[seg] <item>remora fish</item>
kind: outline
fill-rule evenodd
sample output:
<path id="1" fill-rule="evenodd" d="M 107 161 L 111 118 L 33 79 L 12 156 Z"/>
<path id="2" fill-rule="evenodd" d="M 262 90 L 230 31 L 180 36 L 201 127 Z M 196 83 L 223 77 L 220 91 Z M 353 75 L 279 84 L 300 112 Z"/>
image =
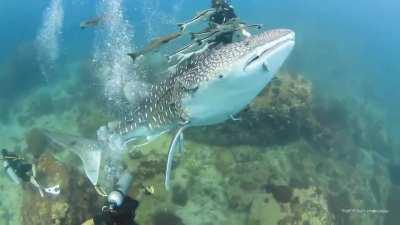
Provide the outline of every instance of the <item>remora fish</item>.
<path id="1" fill-rule="evenodd" d="M 207 29 L 200 32 L 191 32 L 190 35 L 191 35 L 191 39 L 197 41 L 197 42 L 206 40 L 219 35 L 226 33 L 240 31 L 244 29 L 249 28 L 255 27 L 257 29 L 261 29 L 263 25 L 259 24 L 254 24 L 248 25 L 240 21 L 239 19 L 235 18 L 223 24 L 215 24 L 215 27 L 211 29 Z"/>
<path id="2" fill-rule="evenodd" d="M 264 32 L 241 41 L 205 51 L 198 55 L 194 55 L 185 62 L 178 66 L 176 72 L 167 79 L 158 84 L 151 87 L 150 93 L 136 109 L 129 111 L 121 121 L 110 123 L 106 126 L 101 127 L 98 131 L 98 144 L 84 140 L 88 146 L 85 148 L 74 139 L 74 146 L 79 146 L 79 153 L 84 164 L 93 162 L 85 162 L 89 156 L 82 157 L 87 151 L 92 155 L 98 156 L 92 151 L 101 152 L 103 148 L 112 151 L 124 149 L 129 142 L 137 146 L 169 131 L 174 131 L 175 134 L 170 144 L 165 177 L 165 188 L 169 189 L 173 157 L 176 149 L 183 149 L 183 131 L 189 127 L 208 125 L 224 122 L 245 108 L 261 91 L 270 81 L 289 55 L 295 44 L 295 35 L 293 31 L 285 29 L 277 29 Z M 88 176 L 96 176 L 98 164 L 94 162 L 95 166 L 84 166 Z M 97 181 L 97 177 L 88 178 Z"/>
<path id="3" fill-rule="evenodd" d="M 103 18 L 104 17 L 100 16 L 98 17 L 97 17 L 87 20 L 80 22 L 80 27 L 81 29 L 92 28 L 98 26 L 101 22 L 102 24 Z"/>
<path id="4" fill-rule="evenodd" d="M 197 15 L 189 21 L 184 23 L 179 23 L 177 24 L 181 32 L 185 32 L 189 26 L 191 26 L 200 22 L 209 20 L 209 19 L 216 11 L 216 9 L 212 8 L 210 8 L 197 13 Z"/>
<path id="5" fill-rule="evenodd" d="M 183 34 L 180 32 L 176 32 L 171 34 L 154 39 L 142 50 L 138 52 L 130 53 L 127 54 L 133 59 L 131 60 L 135 61 L 138 56 L 143 55 L 149 52 L 151 52 L 159 48 L 160 48 L 160 46 L 169 42 L 181 36 Z"/>

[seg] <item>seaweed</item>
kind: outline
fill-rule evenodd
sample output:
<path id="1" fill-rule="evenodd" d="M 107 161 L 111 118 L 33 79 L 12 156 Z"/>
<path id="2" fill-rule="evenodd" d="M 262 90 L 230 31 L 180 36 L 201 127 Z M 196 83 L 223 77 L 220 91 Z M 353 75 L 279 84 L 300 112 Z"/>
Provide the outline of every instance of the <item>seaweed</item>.
<path id="1" fill-rule="evenodd" d="M 184 225 L 184 224 L 181 218 L 176 215 L 175 213 L 168 211 L 159 211 L 154 214 L 153 213 L 152 219 L 153 225 Z"/>
<path id="2" fill-rule="evenodd" d="M 177 205 L 184 206 L 187 204 L 189 197 L 187 190 L 179 185 L 175 185 L 173 188 L 172 198 L 172 202 Z"/>
<path id="3" fill-rule="evenodd" d="M 293 190 L 290 186 L 282 185 L 269 184 L 265 185 L 265 190 L 267 193 L 271 193 L 276 200 L 277 201 L 281 203 L 289 203 L 291 200 L 293 196 Z"/>

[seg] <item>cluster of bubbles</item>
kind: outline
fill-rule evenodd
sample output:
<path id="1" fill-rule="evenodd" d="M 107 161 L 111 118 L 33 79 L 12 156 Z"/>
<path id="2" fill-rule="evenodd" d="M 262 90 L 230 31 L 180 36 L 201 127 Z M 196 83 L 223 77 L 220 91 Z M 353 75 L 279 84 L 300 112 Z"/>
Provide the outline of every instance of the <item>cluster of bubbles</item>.
<path id="1" fill-rule="evenodd" d="M 62 33 L 62 29 L 64 17 L 63 3 L 62 0 L 52 0 L 49 5 L 44 12 L 42 25 L 37 35 L 36 40 L 36 44 L 39 64 L 40 64 L 41 71 L 45 78 L 48 79 L 50 73 L 54 72 L 55 63 L 59 56 L 59 47 L 60 37 Z"/>
<path id="2" fill-rule="evenodd" d="M 140 88 L 144 85 L 135 76 L 135 67 L 127 53 L 132 52 L 134 48 L 132 41 L 134 33 L 132 27 L 126 19 L 124 18 L 122 6 L 122 0 L 100 0 L 97 6 L 98 15 L 103 17 L 103 24 L 97 31 L 96 35 L 94 56 L 93 60 L 96 65 L 97 70 L 97 74 L 103 83 L 105 96 L 110 103 L 114 105 L 122 105 L 126 97 L 124 89 L 127 85 Z M 140 90 L 132 90 L 132 92 L 136 93 L 140 92 Z"/>

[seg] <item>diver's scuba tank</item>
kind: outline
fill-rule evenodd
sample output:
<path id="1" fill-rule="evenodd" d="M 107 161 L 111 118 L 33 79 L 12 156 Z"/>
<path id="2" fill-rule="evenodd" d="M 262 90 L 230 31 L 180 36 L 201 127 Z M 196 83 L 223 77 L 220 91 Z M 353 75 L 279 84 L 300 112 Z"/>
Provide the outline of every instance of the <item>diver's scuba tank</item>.
<path id="1" fill-rule="evenodd" d="M 21 184 L 21 180 L 17 174 L 15 173 L 14 169 L 13 169 L 8 161 L 9 160 L 4 160 L 3 164 L 3 168 L 4 167 L 6 172 L 11 179 L 17 184 Z"/>
<path id="2" fill-rule="evenodd" d="M 129 188 L 130 188 L 133 181 L 133 177 L 129 171 L 125 169 L 125 171 L 120 178 L 116 184 L 116 187 L 114 191 L 110 192 L 107 199 L 108 199 L 109 207 L 110 209 L 114 209 L 120 207 L 123 203 L 124 199 L 128 192 Z"/>

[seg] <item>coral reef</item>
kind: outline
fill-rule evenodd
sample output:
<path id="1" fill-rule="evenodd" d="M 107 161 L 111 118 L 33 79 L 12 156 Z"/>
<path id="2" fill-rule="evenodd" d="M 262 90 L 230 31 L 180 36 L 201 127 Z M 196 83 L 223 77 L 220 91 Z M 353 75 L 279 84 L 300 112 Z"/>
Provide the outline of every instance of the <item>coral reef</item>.
<path id="1" fill-rule="evenodd" d="M 333 224 L 333 218 L 328 210 L 326 199 L 323 195 L 318 193 L 318 189 L 314 187 L 311 187 L 307 189 L 296 189 L 294 192 L 294 196 L 296 196 L 291 203 L 290 209 L 286 217 L 279 221 L 277 225 L 288 225 L 307 224 L 312 225 L 329 224 Z"/>
<path id="2" fill-rule="evenodd" d="M 187 136 L 193 139 L 213 144 L 229 146 L 244 144 L 265 146 L 277 144 L 283 144 L 297 139 L 301 137 L 313 134 L 318 127 L 312 114 L 312 90 L 311 83 L 307 81 L 299 75 L 281 74 L 275 78 L 253 102 L 242 112 L 236 116 L 242 120 L 236 121 L 231 121 L 215 126 L 200 128 L 193 131 L 189 131 Z"/>
<path id="3" fill-rule="evenodd" d="M 267 184 L 265 187 L 266 192 L 268 193 L 272 193 L 273 196 L 276 200 L 277 201 L 281 203 L 287 203 L 291 201 L 293 194 L 293 190 L 289 186 L 283 185 Z"/>
<path id="4" fill-rule="evenodd" d="M 172 197 L 172 202 L 177 205 L 181 206 L 185 206 L 187 204 L 189 197 L 187 189 L 179 185 L 175 185 L 172 190 L 173 190 Z"/>
<path id="5" fill-rule="evenodd" d="M 253 202 L 252 202 L 249 214 L 249 218 L 246 224 L 251 225 L 267 225 L 278 224 L 279 221 L 284 218 L 285 214 L 281 212 L 281 208 L 279 204 L 275 201 L 268 201 L 268 203 L 264 202 L 265 196 L 261 195 L 262 196 L 256 196 Z"/>
<path id="6" fill-rule="evenodd" d="M 31 153 L 32 154 L 34 158 L 38 159 L 41 155 L 47 149 L 48 141 L 46 137 L 39 129 L 35 128 L 34 128 L 29 131 L 29 132 L 25 134 L 25 139 L 29 153 Z"/>
<path id="7" fill-rule="evenodd" d="M 88 187 L 92 186 L 85 177 L 76 170 L 60 164 L 54 160 L 52 156 L 44 153 L 39 159 L 37 167 L 39 182 L 47 186 L 59 184 L 61 188 L 61 194 L 56 197 L 49 196 L 42 199 L 36 189 L 32 189 L 24 191 L 23 196 L 23 202 L 21 210 L 22 216 L 22 224 L 29 224 L 36 225 L 47 224 L 51 225 L 74 224 L 80 224 L 86 219 L 94 215 L 100 208 L 98 197 L 94 190 L 88 191 Z"/>
<path id="8" fill-rule="evenodd" d="M 156 212 L 153 216 L 153 225 L 184 225 L 184 224 L 181 218 L 180 218 L 175 214 L 171 212 L 167 211 L 158 211 L 160 212 Z"/>

